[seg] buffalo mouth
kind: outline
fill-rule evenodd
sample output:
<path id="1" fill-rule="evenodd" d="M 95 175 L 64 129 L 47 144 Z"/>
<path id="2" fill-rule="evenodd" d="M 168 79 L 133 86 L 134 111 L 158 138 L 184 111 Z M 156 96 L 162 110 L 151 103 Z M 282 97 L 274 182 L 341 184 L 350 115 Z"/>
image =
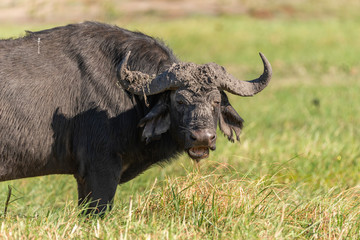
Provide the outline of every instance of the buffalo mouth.
<path id="1" fill-rule="evenodd" d="M 207 147 L 191 147 L 187 152 L 190 157 L 194 160 L 199 161 L 202 159 L 207 158 L 209 155 L 209 148 Z"/>

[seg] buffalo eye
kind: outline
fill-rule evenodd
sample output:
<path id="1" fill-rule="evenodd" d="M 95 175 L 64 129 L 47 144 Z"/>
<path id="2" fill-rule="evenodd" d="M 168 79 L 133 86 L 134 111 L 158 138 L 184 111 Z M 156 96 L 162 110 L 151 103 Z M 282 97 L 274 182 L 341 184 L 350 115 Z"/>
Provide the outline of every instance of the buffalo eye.
<path id="1" fill-rule="evenodd" d="M 219 100 L 215 100 L 213 101 L 212 102 L 212 109 L 214 112 L 217 111 L 217 110 L 220 106 L 220 101 Z"/>
<path id="2" fill-rule="evenodd" d="M 214 108 L 220 106 L 220 101 L 218 100 L 214 100 L 212 104 Z"/>
<path id="3" fill-rule="evenodd" d="M 177 104 L 180 105 L 184 105 L 186 103 L 182 100 L 177 100 Z"/>
<path id="4" fill-rule="evenodd" d="M 188 104 L 188 102 L 185 98 L 181 97 L 180 97 L 176 99 L 176 102 L 178 106 L 183 106 Z"/>

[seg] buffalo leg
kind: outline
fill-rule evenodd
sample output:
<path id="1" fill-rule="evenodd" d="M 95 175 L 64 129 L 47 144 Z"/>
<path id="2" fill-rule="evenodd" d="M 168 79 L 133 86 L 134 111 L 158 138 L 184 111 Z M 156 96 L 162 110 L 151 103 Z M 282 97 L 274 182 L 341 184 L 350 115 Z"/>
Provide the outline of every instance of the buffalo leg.
<path id="1" fill-rule="evenodd" d="M 93 213 L 94 214 L 104 214 L 107 209 L 111 209 L 112 202 L 116 191 L 117 185 L 119 181 L 118 177 L 111 172 L 92 172 L 83 177 L 76 175 L 75 176 L 78 186 L 78 205 L 84 208 L 84 213 L 87 214 Z"/>

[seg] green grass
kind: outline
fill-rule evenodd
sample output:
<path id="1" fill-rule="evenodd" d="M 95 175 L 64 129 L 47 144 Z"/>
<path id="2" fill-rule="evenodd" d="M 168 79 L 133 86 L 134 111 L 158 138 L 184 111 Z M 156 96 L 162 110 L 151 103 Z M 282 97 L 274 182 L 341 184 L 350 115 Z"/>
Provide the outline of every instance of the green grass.
<path id="1" fill-rule="evenodd" d="M 360 164 L 360 127 L 360 66 L 359 62 L 360 42 L 360 21 L 355 19 L 344 19 L 328 17 L 303 19 L 277 18 L 265 21 L 246 17 L 224 17 L 219 18 L 199 17 L 177 20 L 138 22 L 124 25 L 128 28 L 163 38 L 182 60 L 202 63 L 214 61 L 223 65 L 232 73 L 242 79 L 250 79 L 258 76 L 262 70 L 261 62 L 257 52 L 262 51 L 273 65 L 274 75 L 269 87 L 253 98 L 230 97 L 231 103 L 245 120 L 245 127 L 241 137 L 241 143 L 229 143 L 219 131 L 217 150 L 197 167 L 186 155 L 163 168 L 155 166 L 139 177 L 118 187 L 114 208 L 104 219 L 86 219 L 78 216 L 79 210 L 76 206 L 76 185 L 72 176 L 51 176 L 0 183 L 0 202 L 5 203 L 9 184 L 14 188 L 6 216 L 1 216 L 0 238 L 25 239 L 194 239 L 355 239 L 360 237 Z M 25 29 L 41 29 L 41 26 L 0 26 L 0 37 L 18 36 Z"/>

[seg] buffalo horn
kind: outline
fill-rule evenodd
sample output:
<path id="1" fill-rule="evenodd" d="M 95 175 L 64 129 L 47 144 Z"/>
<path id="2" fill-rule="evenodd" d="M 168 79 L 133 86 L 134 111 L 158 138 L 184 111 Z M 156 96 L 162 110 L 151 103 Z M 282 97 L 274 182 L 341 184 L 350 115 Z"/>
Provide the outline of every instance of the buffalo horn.
<path id="1" fill-rule="evenodd" d="M 268 84 L 271 78 L 272 74 L 272 69 L 270 63 L 262 53 L 259 53 L 261 58 L 263 62 L 264 68 L 263 74 L 259 78 L 249 81 L 241 81 L 237 79 L 233 76 L 225 71 L 225 69 L 221 67 L 222 71 L 218 71 L 217 77 L 219 78 L 219 82 L 220 88 L 226 91 L 237 95 L 246 97 L 247 96 L 252 96 L 263 90 Z"/>
<path id="2" fill-rule="evenodd" d="M 181 83 L 171 71 L 172 68 L 156 76 L 154 75 L 151 76 L 145 73 L 137 71 L 131 71 L 127 69 L 128 61 L 131 52 L 130 50 L 120 64 L 118 70 L 118 75 L 119 81 L 123 88 L 134 94 L 139 95 L 152 95 L 160 93 L 169 90 L 177 89 L 181 84 Z"/>

